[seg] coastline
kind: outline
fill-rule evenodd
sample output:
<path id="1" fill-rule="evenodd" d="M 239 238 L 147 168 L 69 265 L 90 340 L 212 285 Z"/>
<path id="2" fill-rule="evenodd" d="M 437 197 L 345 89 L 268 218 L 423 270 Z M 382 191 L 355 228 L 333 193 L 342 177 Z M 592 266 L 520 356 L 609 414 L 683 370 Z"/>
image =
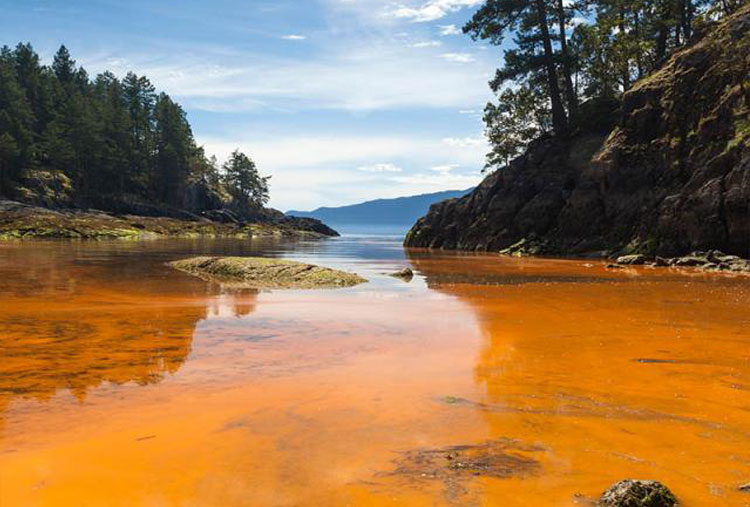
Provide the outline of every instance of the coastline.
<path id="1" fill-rule="evenodd" d="M 57 210 L 30 205 L 8 200 L 0 200 L 0 241 L 40 239 L 99 240 L 117 239 L 122 240 L 133 240 L 168 237 L 179 238 L 204 237 L 260 238 L 279 237 L 306 239 L 319 239 L 338 236 L 337 232 L 316 221 L 294 219 L 260 222 L 225 223 L 199 217 L 194 220 L 112 213 L 96 210 L 64 209 Z"/>

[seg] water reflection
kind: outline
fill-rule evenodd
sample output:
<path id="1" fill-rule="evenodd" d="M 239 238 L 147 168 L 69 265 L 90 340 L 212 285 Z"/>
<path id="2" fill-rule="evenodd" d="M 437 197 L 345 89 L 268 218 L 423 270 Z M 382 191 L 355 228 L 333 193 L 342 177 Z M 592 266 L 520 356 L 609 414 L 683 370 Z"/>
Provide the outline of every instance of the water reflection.
<path id="1" fill-rule="evenodd" d="M 4 315 L 0 323 L 0 411 L 12 396 L 32 397 L 42 400 L 47 399 L 61 389 L 69 389 L 79 400 L 83 400 L 88 389 L 95 387 L 106 381 L 118 384 L 133 382 L 143 385 L 158 382 L 167 374 L 176 372 L 190 353 L 193 329 L 196 323 L 206 316 L 206 308 L 192 307 L 166 310 L 158 307 L 145 310 L 126 310 L 115 312 L 49 312 L 46 317 L 22 314 Z"/>
<path id="2" fill-rule="evenodd" d="M 187 244 L 169 245 L 144 251 L 141 244 L 87 243 L 85 249 L 74 243 L 40 243 L 36 249 L 27 245 L 3 245 L 0 257 L 0 419 L 13 399 L 47 400 L 66 390 L 82 402 L 91 390 L 105 383 L 147 385 L 157 383 L 180 369 L 190 355 L 196 326 L 207 318 L 218 316 L 247 316 L 255 310 L 257 291 L 226 292 L 217 286 L 174 273 L 162 266 L 164 261 L 184 254 Z M 233 248 L 242 251 L 242 244 Z"/>
<path id="3" fill-rule="evenodd" d="M 639 269 L 624 273 L 610 273 L 599 262 L 509 259 L 482 256 L 409 253 L 409 260 L 430 288 L 458 298 L 473 309 L 483 334 L 473 371 L 477 392 L 472 396 L 452 400 L 451 406 L 464 413 L 481 413 L 494 437 L 505 436 L 540 443 L 549 450 L 544 464 L 545 476 L 553 478 L 560 495 L 545 487 L 547 496 L 572 499 L 580 485 L 574 477 L 586 477 L 592 494 L 625 476 L 657 477 L 696 505 L 735 501 L 734 477 L 750 474 L 748 456 L 735 450 L 750 448 L 750 421 L 745 388 L 750 382 L 750 365 L 743 351 L 750 342 L 750 313 L 746 312 L 750 287 L 746 279 L 715 276 L 691 276 L 666 270 Z"/>

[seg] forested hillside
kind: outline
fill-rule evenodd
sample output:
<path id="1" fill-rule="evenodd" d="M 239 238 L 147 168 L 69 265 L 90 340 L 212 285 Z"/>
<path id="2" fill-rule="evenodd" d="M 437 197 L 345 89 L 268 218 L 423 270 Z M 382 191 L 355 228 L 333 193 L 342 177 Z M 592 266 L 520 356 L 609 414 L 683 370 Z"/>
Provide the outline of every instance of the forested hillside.
<path id="1" fill-rule="evenodd" d="M 241 215 L 252 215 L 268 201 L 268 178 L 261 177 L 253 161 L 237 150 L 221 168 L 216 159 L 208 156 L 196 143 L 184 110 L 165 93 L 158 93 L 147 77 L 129 73 L 122 80 L 107 71 L 92 79 L 84 69 L 78 66 L 64 46 L 57 52 L 51 65 L 42 65 L 31 44 L 19 44 L 14 50 L 4 46 L 0 52 L 0 196 L 48 206 L 68 207 L 73 206 L 145 214 L 169 214 L 171 210 L 183 209 L 193 212 L 229 208 Z"/>

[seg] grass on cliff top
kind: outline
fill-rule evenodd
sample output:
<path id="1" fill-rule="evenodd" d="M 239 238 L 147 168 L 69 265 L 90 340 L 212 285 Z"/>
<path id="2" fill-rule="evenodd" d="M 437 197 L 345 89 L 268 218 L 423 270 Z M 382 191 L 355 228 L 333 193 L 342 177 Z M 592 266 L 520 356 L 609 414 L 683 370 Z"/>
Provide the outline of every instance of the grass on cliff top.
<path id="1" fill-rule="evenodd" d="M 355 274 L 318 266 L 293 261 L 250 257 L 196 257 L 168 263 L 174 268 L 209 281 L 217 282 L 238 288 L 277 289 L 306 289 L 351 287 L 368 281 Z"/>

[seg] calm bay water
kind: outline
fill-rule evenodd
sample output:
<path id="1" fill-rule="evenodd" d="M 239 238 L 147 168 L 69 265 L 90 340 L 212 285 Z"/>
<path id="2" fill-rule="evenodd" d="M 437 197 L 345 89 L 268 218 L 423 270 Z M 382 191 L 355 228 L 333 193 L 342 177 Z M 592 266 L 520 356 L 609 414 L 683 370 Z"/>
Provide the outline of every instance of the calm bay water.
<path id="1" fill-rule="evenodd" d="M 657 478 L 669 485 L 686 505 L 747 505 L 750 498 L 736 487 L 750 478 L 750 278 L 648 269 L 608 271 L 601 262 L 530 259 L 403 250 L 397 231 L 346 231 L 343 238 L 316 242 L 244 242 L 236 240 L 165 240 L 142 242 L 32 242 L 0 244 L 0 505 L 574 505 L 588 501 L 621 477 Z M 197 254 L 274 256 L 307 261 L 360 273 L 371 282 L 355 288 L 331 291 L 232 291 L 166 268 L 164 262 Z M 418 274 L 409 284 L 384 275 L 407 265 Z"/>

